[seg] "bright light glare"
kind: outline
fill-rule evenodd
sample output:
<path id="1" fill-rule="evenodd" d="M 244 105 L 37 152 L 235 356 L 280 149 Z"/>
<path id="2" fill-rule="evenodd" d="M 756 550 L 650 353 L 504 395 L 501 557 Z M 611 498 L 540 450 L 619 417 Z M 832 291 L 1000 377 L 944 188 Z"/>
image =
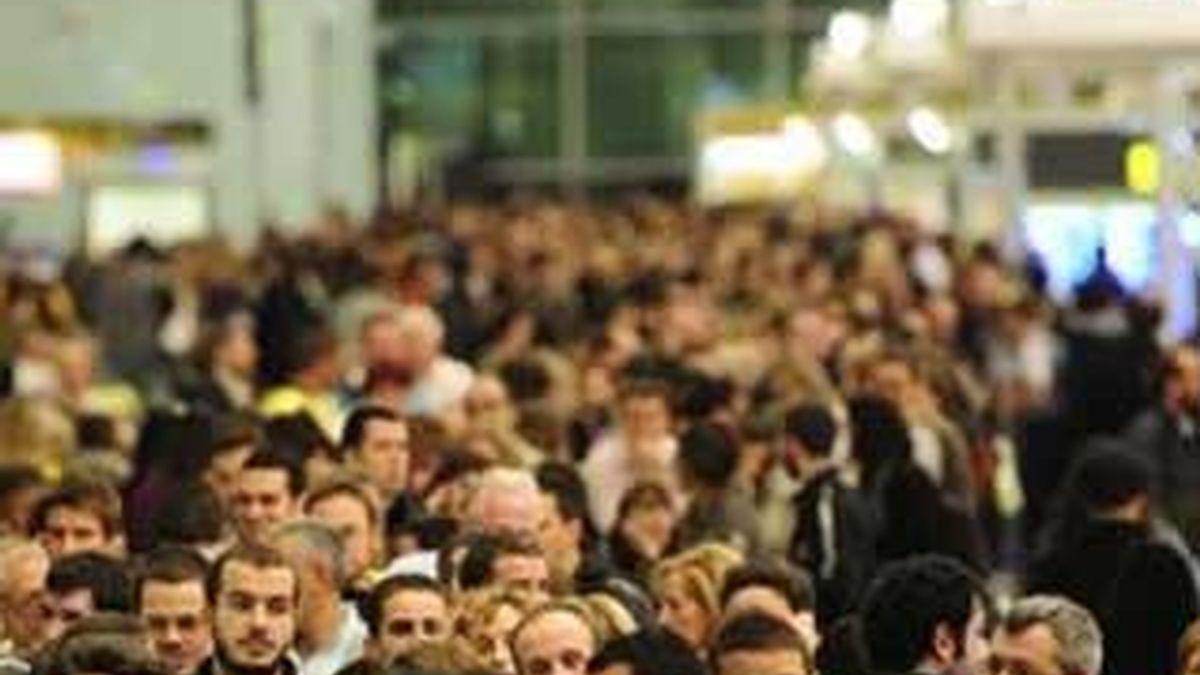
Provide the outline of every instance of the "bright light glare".
<path id="1" fill-rule="evenodd" d="M 855 157 L 864 158 L 874 155 L 878 149 L 878 142 L 874 132 L 862 117 L 853 113 L 845 112 L 837 115 L 833 121 L 833 131 L 836 142 L 847 153 Z"/>
<path id="2" fill-rule="evenodd" d="M 913 110 L 907 115 L 906 121 L 908 129 L 918 144 L 929 153 L 939 155 L 949 152 L 952 144 L 952 133 L 946 122 L 940 114 L 928 107 L 921 107 Z"/>
<path id="3" fill-rule="evenodd" d="M 34 131 L 0 133 L 0 194 L 31 195 L 43 195 L 57 191 L 62 182 L 62 154 L 56 139 L 50 134 Z"/>
<path id="4" fill-rule="evenodd" d="M 833 54 L 841 58 L 853 60 L 861 57 L 865 52 L 871 40 L 871 23 L 869 17 L 861 12 L 851 11 L 839 11 L 832 17 L 828 29 L 828 41 Z"/>
<path id="5" fill-rule="evenodd" d="M 785 118 L 782 131 L 782 142 L 792 156 L 794 162 L 800 170 L 816 170 L 824 166 L 828 159 L 828 151 L 825 141 L 816 125 L 804 116 L 798 115 L 793 115 Z"/>
<path id="6" fill-rule="evenodd" d="M 948 22 L 950 10 L 949 0 L 892 0 L 889 13 L 889 25 L 896 35 L 904 39 L 921 40 L 936 35 L 943 30 Z"/>

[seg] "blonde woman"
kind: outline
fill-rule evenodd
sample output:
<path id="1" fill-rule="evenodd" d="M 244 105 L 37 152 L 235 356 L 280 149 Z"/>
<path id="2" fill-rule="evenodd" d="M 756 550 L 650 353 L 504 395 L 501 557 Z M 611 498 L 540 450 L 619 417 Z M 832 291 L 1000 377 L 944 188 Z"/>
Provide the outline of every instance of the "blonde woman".
<path id="1" fill-rule="evenodd" d="M 490 668 L 507 675 L 515 675 L 516 669 L 508 640 L 510 634 L 523 617 L 535 607 L 536 599 L 528 593 L 502 587 L 491 587 L 465 593 L 459 597 L 456 608 L 455 633 L 466 639 L 476 651 L 486 659 Z"/>
<path id="2" fill-rule="evenodd" d="M 738 550 L 722 544 L 706 543 L 686 550 L 659 563 L 652 576 L 652 586 L 659 605 L 659 619 L 663 626 L 685 641 L 696 653 L 703 654 L 719 620 L 721 611 L 720 596 L 726 575 L 745 561 Z"/>

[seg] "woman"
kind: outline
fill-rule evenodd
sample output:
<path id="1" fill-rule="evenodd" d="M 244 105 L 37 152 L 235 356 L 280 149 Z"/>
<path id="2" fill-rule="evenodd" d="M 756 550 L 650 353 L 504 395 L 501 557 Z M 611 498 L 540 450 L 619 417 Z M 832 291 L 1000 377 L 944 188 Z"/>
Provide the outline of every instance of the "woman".
<path id="1" fill-rule="evenodd" d="M 698 654 L 704 655 L 721 613 L 720 593 L 728 572 L 744 562 L 742 554 L 734 548 L 716 543 L 707 543 L 684 551 L 663 561 L 655 568 L 652 579 L 652 586 L 660 607 L 659 619 L 664 628 L 681 638 Z"/>
<path id="2" fill-rule="evenodd" d="M 665 486 L 656 482 L 643 482 L 635 485 L 624 494 L 619 502 L 617 519 L 609 536 L 609 544 L 612 561 L 621 574 L 645 586 L 650 572 L 666 551 L 677 519 L 677 514 L 673 498 Z"/>

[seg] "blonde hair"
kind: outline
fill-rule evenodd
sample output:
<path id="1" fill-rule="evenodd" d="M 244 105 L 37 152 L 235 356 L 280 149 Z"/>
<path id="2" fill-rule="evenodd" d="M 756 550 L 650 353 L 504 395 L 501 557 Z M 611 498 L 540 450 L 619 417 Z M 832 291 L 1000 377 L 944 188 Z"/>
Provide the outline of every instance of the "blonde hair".
<path id="1" fill-rule="evenodd" d="M 593 619 L 593 624 L 598 640 L 598 644 L 605 644 L 617 638 L 630 635 L 638 631 L 639 627 L 632 613 L 613 597 L 605 593 L 591 593 L 581 597 L 580 601 L 587 607 Z"/>
<path id="2" fill-rule="evenodd" d="M 458 596 L 455 604 L 456 616 L 455 623 L 456 633 L 470 636 L 481 630 L 493 622 L 503 607 L 513 607 L 522 617 L 531 611 L 537 604 L 536 598 L 527 592 L 506 587 L 494 586 L 467 591 Z"/>
<path id="3" fill-rule="evenodd" d="M 720 611 L 720 596 L 727 573 L 744 562 L 744 555 L 736 549 L 723 544 L 713 543 L 703 543 L 663 560 L 654 568 L 651 577 L 652 587 L 657 595 L 661 594 L 663 586 L 669 577 L 679 577 L 686 593 L 708 613 L 716 616 Z"/>

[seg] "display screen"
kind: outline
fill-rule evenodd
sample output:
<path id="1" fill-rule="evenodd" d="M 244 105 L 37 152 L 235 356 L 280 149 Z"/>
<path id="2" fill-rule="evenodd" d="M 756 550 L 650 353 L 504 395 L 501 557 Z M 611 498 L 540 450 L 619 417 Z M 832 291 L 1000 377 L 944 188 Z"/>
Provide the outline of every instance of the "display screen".
<path id="1" fill-rule="evenodd" d="M 210 232 L 209 193 L 204 187 L 192 184 L 148 184 L 144 185 L 120 185 L 96 187 L 90 191 L 87 206 L 87 238 L 89 254 L 102 255 L 121 248 L 141 236 L 158 245 L 168 245 L 205 236 Z"/>

